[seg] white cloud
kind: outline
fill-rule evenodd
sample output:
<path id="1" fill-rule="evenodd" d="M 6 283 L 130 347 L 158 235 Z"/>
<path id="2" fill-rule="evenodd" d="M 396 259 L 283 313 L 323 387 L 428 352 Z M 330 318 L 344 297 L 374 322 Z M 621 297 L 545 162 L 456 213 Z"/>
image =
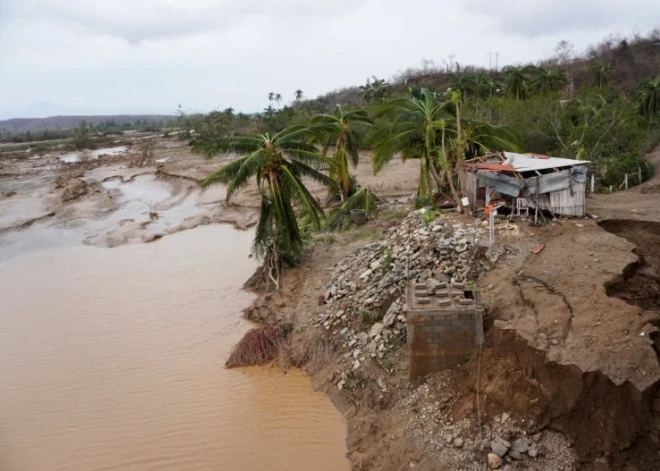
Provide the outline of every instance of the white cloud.
<path id="1" fill-rule="evenodd" d="M 656 0 L 633 0 L 635 12 L 627 12 L 614 0 L 598 1 L 599 11 L 592 15 L 593 3 L 588 0 L 523 1 L 447 0 L 260 0 L 109 0 L 102 2 L 83 0 L 0 0 L 0 108 L 17 108 L 33 101 L 48 101 L 70 106 L 97 108 L 175 108 L 179 103 L 188 108 L 207 109 L 231 106 L 244 111 L 256 111 L 266 106 L 268 91 L 280 92 L 289 100 L 299 87 L 310 97 L 344 86 L 360 84 L 369 76 L 389 77 L 398 70 L 419 65 L 423 57 L 439 63 L 453 54 L 460 63 L 488 65 L 488 51 L 500 52 L 500 64 L 537 60 L 552 52 L 558 40 L 569 39 L 579 50 L 613 32 L 629 33 L 635 28 L 644 31 L 652 29 L 651 19 L 660 17 Z M 563 12 L 570 6 L 574 15 Z"/>
<path id="2" fill-rule="evenodd" d="M 535 37 L 593 30 L 608 29 L 613 33 L 618 32 L 617 28 L 624 28 L 628 33 L 633 27 L 652 29 L 660 16 L 660 6 L 657 1 L 651 0 L 519 0 L 496 1 L 489 0 L 464 0 L 466 11 L 487 15 L 494 19 L 501 31 L 507 34 Z"/>

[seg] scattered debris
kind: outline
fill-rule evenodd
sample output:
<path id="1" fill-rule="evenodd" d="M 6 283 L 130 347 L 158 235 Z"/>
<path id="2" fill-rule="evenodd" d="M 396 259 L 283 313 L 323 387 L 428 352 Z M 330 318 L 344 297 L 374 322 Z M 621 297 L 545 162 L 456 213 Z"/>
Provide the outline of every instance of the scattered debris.
<path id="1" fill-rule="evenodd" d="M 541 252 L 545 247 L 545 244 L 541 244 L 532 249 L 532 253 L 534 254 L 537 254 Z"/>

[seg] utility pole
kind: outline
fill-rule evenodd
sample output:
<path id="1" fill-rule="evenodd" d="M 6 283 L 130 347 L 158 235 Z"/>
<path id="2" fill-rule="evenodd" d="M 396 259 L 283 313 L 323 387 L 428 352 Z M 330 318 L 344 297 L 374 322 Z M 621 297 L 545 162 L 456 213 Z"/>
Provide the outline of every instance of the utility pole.
<path id="1" fill-rule="evenodd" d="M 489 70 L 493 72 L 493 57 L 495 57 L 495 69 L 497 72 L 498 68 L 498 61 L 500 53 L 499 52 L 495 52 L 489 51 L 490 52 L 486 55 L 489 57 Z"/>

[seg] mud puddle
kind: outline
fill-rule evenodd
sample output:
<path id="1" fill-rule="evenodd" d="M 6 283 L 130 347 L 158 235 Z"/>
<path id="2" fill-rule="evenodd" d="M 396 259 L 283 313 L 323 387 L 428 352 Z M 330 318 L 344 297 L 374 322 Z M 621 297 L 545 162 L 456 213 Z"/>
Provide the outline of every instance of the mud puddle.
<path id="1" fill-rule="evenodd" d="M 324 394 L 313 392 L 308 378 L 296 370 L 285 374 L 276 369 L 224 370 L 223 365 L 231 347 L 250 326 L 241 317 L 241 311 L 253 297 L 238 288 L 256 267 L 248 257 L 252 234 L 218 224 L 175 234 L 152 244 L 127 245 L 109 250 L 81 245 L 30 253 L 0 263 L 0 285 L 4 287 L 0 315 L 0 377 L 4 378 L 0 396 L 0 467 L 3 471 L 188 470 L 348 470 L 345 458 L 345 422 Z"/>

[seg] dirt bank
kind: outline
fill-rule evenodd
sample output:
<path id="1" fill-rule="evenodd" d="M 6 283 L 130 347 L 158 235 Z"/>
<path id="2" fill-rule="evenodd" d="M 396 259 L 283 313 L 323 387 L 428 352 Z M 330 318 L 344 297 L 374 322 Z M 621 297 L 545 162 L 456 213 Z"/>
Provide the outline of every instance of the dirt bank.
<path id="1" fill-rule="evenodd" d="M 404 342 L 380 360 L 369 360 L 356 372 L 350 373 L 353 359 L 342 344 L 336 344 L 336 355 L 319 373 L 312 369 L 315 384 L 328 393 L 349 419 L 349 453 L 354 469 L 370 470 L 436 469 L 439 464 L 449 469 L 484 469 L 493 439 L 537 438 L 541 452 L 535 460 L 513 461 L 517 469 L 643 470 L 660 468 L 658 452 L 660 429 L 660 367 L 658 362 L 660 313 L 658 309 L 659 226 L 653 220 L 656 195 L 642 187 L 618 197 L 609 209 L 605 197 L 594 198 L 590 211 L 606 217 L 599 224 L 589 219 L 567 219 L 539 229 L 523 223 L 499 238 L 507 253 L 478 282 L 486 309 L 486 342 L 481 359 L 476 354 L 462 367 L 427 378 L 423 385 L 407 383 L 409 353 Z M 329 334 L 316 326 L 315 318 L 324 311 L 324 290 L 334 264 L 366 243 L 364 236 L 378 241 L 385 228 L 395 225 L 407 211 L 402 207 L 391 210 L 358 231 L 321 239 L 312 247 L 306 264 L 287 273 L 284 293 L 259 300 L 257 309 L 249 312 L 263 322 L 294 322 L 293 348 L 312 348 L 308 345 Z M 608 216 L 643 206 L 650 221 L 613 220 Z M 450 224 L 469 221 L 459 216 L 445 216 Z M 541 243 L 545 248 L 535 256 L 530 250 Z M 388 309 L 387 304 L 374 309 L 382 314 Z M 477 402 L 477 383 L 482 388 Z M 342 390 L 336 387 L 343 377 Z"/>

